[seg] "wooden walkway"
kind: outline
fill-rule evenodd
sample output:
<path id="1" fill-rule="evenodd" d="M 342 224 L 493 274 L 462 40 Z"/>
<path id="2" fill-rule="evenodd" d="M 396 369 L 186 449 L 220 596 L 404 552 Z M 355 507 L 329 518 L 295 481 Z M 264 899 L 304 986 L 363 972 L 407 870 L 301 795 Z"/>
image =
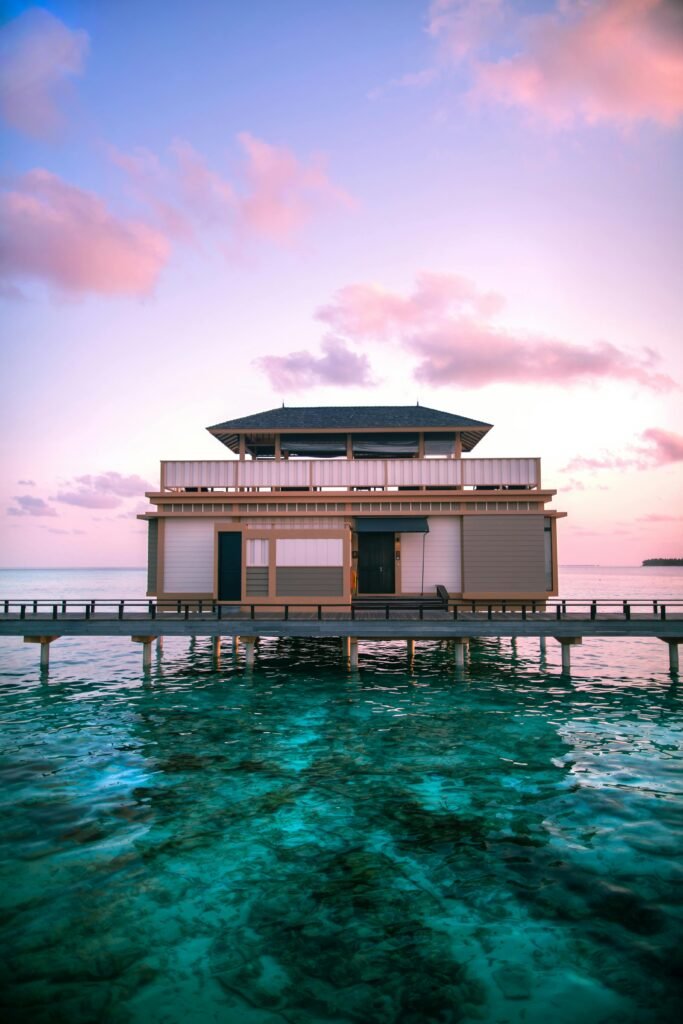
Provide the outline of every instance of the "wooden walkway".
<path id="1" fill-rule="evenodd" d="M 656 638 L 668 643 L 670 672 L 679 672 L 678 646 L 683 642 L 683 600 L 551 600 L 507 607 L 505 603 L 453 601 L 447 607 L 435 608 L 431 602 L 409 604 L 388 602 L 374 607 L 302 606 L 245 604 L 236 606 L 206 602 L 168 602 L 121 600 L 0 600 L 0 636 L 21 636 L 25 642 L 40 644 L 42 670 L 48 670 L 50 643 L 63 636 L 124 636 L 142 644 L 144 669 L 151 665 L 151 644 L 166 637 L 212 637 L 218 653 L 221 637 L 232 637 L 235 647 L 241 640 L 245 645 L 247 665 L 253 664 L 255 641 L 260 637 L 341 638 L 351 665 L 357 664 L 357 640 L 391 641 L 404 639 L 412 650 L 415 640 L 449 640 L 454 642 L 456 666 L 464 666 L 464 649 L 470 639 L 486 637 L 538 637 L 543 645 L 549 636 L 561 644 L 563 671 L 570 671 L 571 648 L 586 638 Z"/>

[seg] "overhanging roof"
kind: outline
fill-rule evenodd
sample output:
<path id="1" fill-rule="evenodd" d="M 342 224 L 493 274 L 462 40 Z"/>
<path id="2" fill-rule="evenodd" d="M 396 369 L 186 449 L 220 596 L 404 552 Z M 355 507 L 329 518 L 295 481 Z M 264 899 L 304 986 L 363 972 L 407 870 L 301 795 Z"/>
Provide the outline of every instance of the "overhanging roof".
<path id="1" fill-rule="evenodd" d="M 355 517 L 355 532 L 362 533 L 390 532 L 399 533 L 429 533 L 428 518 L 419 516 L 411 517 Z"/>
<path id="2" fill-rule="evenodd" d="M 456 430 L 461 432 L 464 451 L 470 451 L 491 427 L 489 423 L 419 405 L 409 406 L 342 406 L 320 407 L 281 407 L 215 424 L 206 428 L 233 451 L 240 435 L 255 432 L 263 433 L 336 431 L 351 433 L 359 431 L 387 430 L 433 431 Z"/>

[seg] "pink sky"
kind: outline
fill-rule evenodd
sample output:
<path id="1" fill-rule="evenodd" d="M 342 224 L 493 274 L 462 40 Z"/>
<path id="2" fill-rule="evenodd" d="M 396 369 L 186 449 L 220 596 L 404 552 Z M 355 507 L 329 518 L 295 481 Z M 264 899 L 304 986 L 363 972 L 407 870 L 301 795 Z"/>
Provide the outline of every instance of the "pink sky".
<path id="1" fill-rule="evenodd" d="M 563 562 L 633 564 L 649 556 L 683 556 L 683 363 L 681 290 L 683 230 L 683 8 L 673 0 L 594 0 L 529 4 L 490 0 L 406 0 L 390 7 L 352 2 L 332 9 L 265 2 L 259 13 L 206 1 L 189 11 L 152 1 L 133 15 L 115 5 L 51 4 L 48 9 L 19 5 L 0 29 L 0 116 L 3 122 L 1 293 L 4 309 L 2 566 L 141 565 L 145 560 L 145 529 L 135 518 L 164 458 L 222 458 L 227 452 L 203 430 L 207 424 L 279 405 L 424 404 L 495 423 L 476 456 L 541 456 L 545 484 L 559 491 L 553 506 L 570 514 L 560 525 L 560 557 Z"/>

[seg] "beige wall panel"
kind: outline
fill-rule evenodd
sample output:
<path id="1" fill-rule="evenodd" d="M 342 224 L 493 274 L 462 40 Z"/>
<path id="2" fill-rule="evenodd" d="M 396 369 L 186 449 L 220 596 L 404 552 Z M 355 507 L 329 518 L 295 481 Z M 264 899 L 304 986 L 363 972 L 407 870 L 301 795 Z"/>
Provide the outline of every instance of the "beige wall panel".
<path id="1" fill-rule="evenodd" d="M 422 593 L 422 556 L 424 536 L 424 594 L 434 594 L 437 585 L 443 585 L 451 593 L 460 593 L 462 589 L 461 523 L 462 517 L 435 516 L 428 517 L 429 533 L 424 535 L 415 533 L 401 534 L 401 589 L 403 593 Z"/>
<path id="2" fill-rule="evenodd" d="M 343 540 L 339 538 L 298 538 L 294 539 L 285 538 L 276 540 L 276 566 L 322 567 L 343 565 Z"/>
<path id="3" fill-rule="evenodd" d="M 337 567 L 285 567 L 279 566 L 276 571 L 276 592 L 278 597 L 343 596 L 343 576 L 344 570 L 341 566 Z"/>
<path id="4" fill-rule="evenodd" d="M 246 570 L 246 592 L 247 596 L 268 596 L 269 586 L 269 571 L 267 565 L 263 567 L 248 567 Z"/>
<path id="5" fill-rule="evenodd" d="M 518 515 L 503 514 L 480 516 L 474 515 L 463 517 L 464 590 L 468 592 L 497 594 L 545 591 L 544 517 L 540 515 Z"/>
<path id="6" fill-rule="evenodd" d="M 165 524 L 164 539 L 164 592 L 169 593 L 212 593 L 214 586 L 214 520 L 183 519 L 168 519 Z"/>

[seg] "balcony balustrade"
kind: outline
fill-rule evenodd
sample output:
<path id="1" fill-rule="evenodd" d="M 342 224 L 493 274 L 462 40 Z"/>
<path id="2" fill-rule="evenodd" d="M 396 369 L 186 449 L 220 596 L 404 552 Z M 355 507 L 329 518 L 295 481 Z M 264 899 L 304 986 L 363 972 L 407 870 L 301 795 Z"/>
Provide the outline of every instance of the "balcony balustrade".
<path id="1" fill-rule="evenodd" d="M 540 458 L 466 458 L 460 459 L 314 460 L 300 459 L 281 460 L 165 461 L 161 463 L 161 492 L 180 492 L 189 490 L 230 491 L 267 491 L 285 489 L 312 491 L 384 490 L 433 488 L 456 489 L 486 488 L 497 489 L 538 489 L 540 485 Z"/>

